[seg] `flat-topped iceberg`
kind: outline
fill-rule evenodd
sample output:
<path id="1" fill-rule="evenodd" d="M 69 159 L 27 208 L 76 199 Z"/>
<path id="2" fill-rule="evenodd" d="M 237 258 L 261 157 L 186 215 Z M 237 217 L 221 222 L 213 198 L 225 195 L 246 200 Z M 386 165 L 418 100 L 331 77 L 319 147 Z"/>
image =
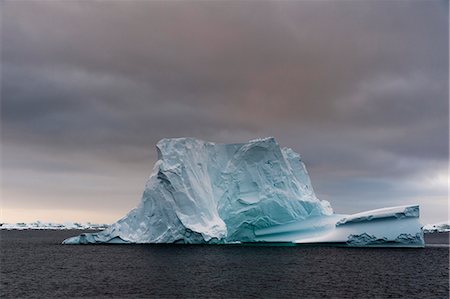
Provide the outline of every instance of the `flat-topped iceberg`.
<path id="1" fill-rule="evenodd" d="M 334 215 L 328 202 L 316 198 L 307 170 L 299 155 L 289 148 L 281 148 L 274 138 L 260 139 L 238 144 L 218 144 L 190 138 L 162 139 L 157 145 L 158 159 L 147 183 L 139 206 L 131 211 L 124 217 L 101 232 L 84 234 L 64 240 L 64 244 L 119 243 L 225 243 L 248 242 L 286 242 L 303 243 L 309 239 L 311 243 L 324 242 L 336 242 L 352 246 L 390 244 L 405 246 L 423 246 L 423 238 L 418 219 L 419 215 L 419 206 L 403 207 L 374 211 L 353 215 Z"/>

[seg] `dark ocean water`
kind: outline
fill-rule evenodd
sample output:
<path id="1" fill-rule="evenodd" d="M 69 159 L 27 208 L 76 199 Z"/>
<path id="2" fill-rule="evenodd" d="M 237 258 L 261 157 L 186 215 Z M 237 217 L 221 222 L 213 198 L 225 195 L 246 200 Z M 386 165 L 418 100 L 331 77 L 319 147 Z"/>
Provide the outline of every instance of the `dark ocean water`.
<path id="1" fill-rule="evenodd" d="M 427 235 L 427 242 L 432 245 L 423 249 L 404 249 L 320 247 L 316 246 L 301 247 L 251 246 L 149 245 L 94 245 L 74 246 L 59 244 L 66 238 L 80 233 L 80 231 L 0 231 L 1 261 L 1 298 L 50 298 L 63 297 L 157 298 L 374 298 L 449 298 L 449 260 L 448 233 Z"/>

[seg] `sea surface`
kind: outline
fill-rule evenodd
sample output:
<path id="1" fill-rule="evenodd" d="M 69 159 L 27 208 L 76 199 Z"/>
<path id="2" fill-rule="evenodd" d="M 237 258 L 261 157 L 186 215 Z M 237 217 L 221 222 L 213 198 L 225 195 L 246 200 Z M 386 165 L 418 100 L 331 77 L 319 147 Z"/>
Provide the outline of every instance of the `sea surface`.
<path id="1" fill-rule="evenodd" d="M 105 298 L 449 298 L 449 233 L 426 235 L 427 247 L 423 249 L 378 248 L 353 248 L 314 246 L 238 246 L 204 245 L 60 245 L 65 238 L 78 234 L 82 231 L 0 231 L 1 266 L 0 298 L 53 298 L 82 297 Z"/>

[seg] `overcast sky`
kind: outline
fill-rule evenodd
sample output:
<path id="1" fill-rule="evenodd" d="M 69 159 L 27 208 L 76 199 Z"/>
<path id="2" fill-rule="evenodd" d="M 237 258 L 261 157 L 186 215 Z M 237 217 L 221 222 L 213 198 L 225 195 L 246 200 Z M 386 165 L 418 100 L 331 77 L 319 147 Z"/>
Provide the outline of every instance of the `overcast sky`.
<path id="1" fill-rule="evenodd" d="M 349 213 L 388 206 L 420 203 L 423 223 L 447 220 L 449 117 L 448 87 L 449 78 L 448 1 L 357 1 L 81 1 L 2 1 L 1 115 L 2 135 L 2 221 L 87 221 L 111 223 L 137 205 L 156 158 L 155 144 L 160 138 L 190 136 L 217 142 L 240 142 L 259 137 L 274 136 L 282 146 L 288 146 L 301 154 L 307 166 L 318 197 L 330 201 L 336 212 Z"/>

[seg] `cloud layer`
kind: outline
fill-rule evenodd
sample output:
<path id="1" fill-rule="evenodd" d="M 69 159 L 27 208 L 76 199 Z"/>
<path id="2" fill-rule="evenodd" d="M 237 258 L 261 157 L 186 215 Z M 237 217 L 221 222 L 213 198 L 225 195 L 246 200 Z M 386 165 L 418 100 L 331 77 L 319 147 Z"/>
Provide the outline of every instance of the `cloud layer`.
<path id="1" fill-rule="evenodd" d="M 448 1 L 344 1 L 276 1 L 166 2 L 123 1 L 105 2 L 3 1 L 2 6 L 2 75 L 3 217 L 5 221 L 35 220 L 17 218 L 31 210 L 37 211 L 29 217 L 47 218 L 74 217 L 69 211 L 99 211 L 73 220 L 112 221 L 137 204 L 145 181 L 156 158 L 154 144 L 163 137 L 191 136 L 218 142 L 237 142 L 273 134 L 280 143 L 301 153 L 307 164 L 319 197 L 330 200 L 338 212 L 350 212 L 390 205 L 420 202 L 423 207 L 423 217 L 426 222 L 447 219 L 448 137 L 449 106 L 448 101 Z"/>

